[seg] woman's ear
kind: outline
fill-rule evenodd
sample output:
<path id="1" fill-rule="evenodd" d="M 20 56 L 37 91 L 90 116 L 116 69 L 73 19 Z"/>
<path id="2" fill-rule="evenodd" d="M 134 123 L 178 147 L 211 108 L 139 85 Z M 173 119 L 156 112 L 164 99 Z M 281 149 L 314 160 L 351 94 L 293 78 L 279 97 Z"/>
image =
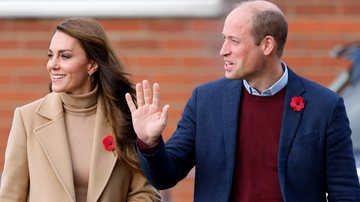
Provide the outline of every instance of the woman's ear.
<path id="1" fill-rule="evenodd" d="M 263 40 L 262 44 L 263 48 L 263 51 L 264 55 L 269 55 L 274 51 L 275 51 L 277 43 L 276 45 L 276 43 L 275 39 L 271 36 L 266 36 Z"/>
<path id="2" fill-rule="evenodd" d="M 88 69 L 88 73 L 90 76 L 97 71 L 98 67 L 98 64 L 93 60 L 91 60 L 90 64 L 88 65 L 90 65 Z"/>

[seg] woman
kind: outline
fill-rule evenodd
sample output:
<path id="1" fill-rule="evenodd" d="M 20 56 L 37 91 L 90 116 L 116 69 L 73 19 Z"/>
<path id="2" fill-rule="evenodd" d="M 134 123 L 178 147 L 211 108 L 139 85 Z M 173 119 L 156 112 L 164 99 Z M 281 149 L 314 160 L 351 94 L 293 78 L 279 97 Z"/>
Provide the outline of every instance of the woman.
<path id="1" fill-rule="evenodd" d="M 55 202 L 70 202 L 101 201 L 105 202 L 130 201 L 162 201 L 159 192 L 151 186 L 141 172 L 136 151 L 136 135 L 132 126 L 131 115 L 125 100 L 125 92 L 131 92 L 134 98 L 134 90 L 123 69 L 102 28 L 96 21 L 85 18 L 71 18 L 64 21 L 57 26 L 49 46 L 47 67 L 51 80 L 51 88 L 53 92 L 36 101 L 16 109 L 6 151 L 5 163 L 1 181 L 0 196 L 0 202 L 6 201 Z"/>

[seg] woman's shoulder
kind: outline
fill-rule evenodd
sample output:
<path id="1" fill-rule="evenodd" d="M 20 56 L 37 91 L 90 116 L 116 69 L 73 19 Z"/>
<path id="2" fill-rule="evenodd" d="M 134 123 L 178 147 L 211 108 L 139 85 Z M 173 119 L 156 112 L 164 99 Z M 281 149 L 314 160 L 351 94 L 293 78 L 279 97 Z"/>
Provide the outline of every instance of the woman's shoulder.
<path id="1" fill-rule="evenodd" d="M 36 111 L 45 101 L 54 100 L 52 99 L 57 99 L 59 97 L 58 93 L 55 93 L 53 92 L 48 94 L 43 97 L 39 98 L 38 99 L 26 104 L 19 107 L 20 110 L 23 111 Z"/>

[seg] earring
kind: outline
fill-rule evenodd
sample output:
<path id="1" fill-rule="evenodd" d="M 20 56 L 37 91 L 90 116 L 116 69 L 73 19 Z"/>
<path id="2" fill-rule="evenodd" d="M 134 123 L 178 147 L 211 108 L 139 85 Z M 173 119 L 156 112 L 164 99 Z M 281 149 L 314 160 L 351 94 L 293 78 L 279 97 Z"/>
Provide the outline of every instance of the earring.
<path id="1" fill-rule="evenodd" d="M 92 73 L 89 73 L 88 80 L 91 80 L 91 82 L 94 82 L 94 78 Z"/>

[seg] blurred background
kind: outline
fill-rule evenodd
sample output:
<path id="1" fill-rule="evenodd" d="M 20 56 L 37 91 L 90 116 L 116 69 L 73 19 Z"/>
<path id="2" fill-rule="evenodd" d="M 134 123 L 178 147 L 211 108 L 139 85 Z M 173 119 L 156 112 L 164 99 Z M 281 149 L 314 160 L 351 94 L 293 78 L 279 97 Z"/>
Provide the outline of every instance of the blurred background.
<path id="1" fill-rule="evenodd" d="M 170 104 L 169 123 L 164 135 L 165 139 L 169 138 L 174 130 L 193 88 L 202 83 L 223 77 L 223 61 L 219 54 L 223 39 L 221 33 L 225 16 L 239 0 L 114 0 L 97 1 L 79 0 L 74 1 L 64 0 L 44 0 L 36 1 L 0 0 L 0 176 L 2 171 L 7 138 L 11 125 L 14 109 L 19 106 L 39 98 L 48 93 L 49 76 L 46 70 L 47 51 L 52 34 L 57 23 L 64 18 L 72 16 L 84 16 L 93 17 L 100 21 L 119 57 L 127 67 L 133 82 L 139 82 L 144 79 L 160 83 L 162 90 L 162 104 Z M 344 97 L 352 128 L 355 152 L 360 151 L 360 131 L 359 127 L 360 113 L 358 102 L 360 87 L 357 83 L 357 61 L 360 57 L 357 46 L 360 36 L 360 0 L 303 0 L 299 1 L 279 0 L 270 0 L 283 10 L 289 23 L 289 33 L 283 59 L 297 73 L 332 89 Z M 172 189 L 161 191 L 165 202 L 184 202 L 193 200 L 194 170 Z"/>

